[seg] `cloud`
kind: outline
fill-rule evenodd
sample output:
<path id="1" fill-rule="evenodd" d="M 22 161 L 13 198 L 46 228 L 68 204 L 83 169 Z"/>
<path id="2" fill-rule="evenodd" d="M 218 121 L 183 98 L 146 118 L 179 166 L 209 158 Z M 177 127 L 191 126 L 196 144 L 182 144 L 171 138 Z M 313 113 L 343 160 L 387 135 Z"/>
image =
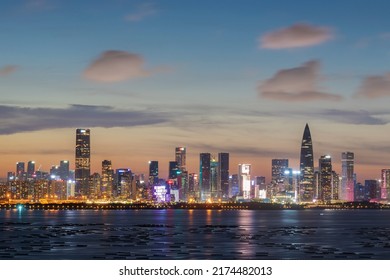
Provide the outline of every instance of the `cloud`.
<path id="1" fill-rule="evenodd" d="M 353 124 L 360 125 L 384 125 L 390 122 L 375 116 L 376 115 L 364 110 L 351 111 L 343 110 L 330 109 L 317 113 L 313 113 L 326 119 L 330 119 L 338 122 L 337 123 Z"/>
<path id="2" fill-rule="evenodd" d="M 27 10 L 34 11 L 41 11 L 50 10 L 54 8 L 54 1 L 46 0 L 27 0 L 25 3 L 25 7 Z"/>
<path id="3" fill-rule="evenodd" d="M 21 132 L 36 131 L 48 129 L 64 128 L 87 127 L 102 127 L 106 128 L 117 127 L 128 127 L 166 123 L 169 119 L 169 115 L 161 113 L 146 111 L 119 111 L 112 107 L 106 106 L 71 105 L 65 108 L 37 108 L 0 105 L 0 135 L 19 133 Z"/>
<path id="4" fill-rule="evenodd" d="M 138 7 L 136 11 L 126 16 L 125 19 L 128 21 L 132 21 L 134 22 L 143 20 L 143 19 L 156 13 L 157 13 L 157 9 L 155 7 L 152 3 L 144 3 Z"/>
<path id="5" fill-rule="evenodd" d="M 144 60 L 141 56 L 123 51 L 114 50 L 110 50 L 104 52 L 85 69 L 83 76 L 87 79 L 93 81 L 110 83 L 123 81 L 131 79 L 149 76 L 152 73 L 143 69 L 144 64 Z"/>
<path id="6" fill-rule="evenodd" d="M 333 38 L 333 34 L 330 28 L 326 27 L 318 27 L 303 23 L 298 23 L 289 27 L 270 32 L 263 35 L 260 39 L 260 47 L 268 49 L 278 49 L 293 48 L 306 47 L 320 44 L 329 40 Z"/>
<path id="7" fill-rule="evenodd" d="M 18 68 L 18 66 L 12 65 L 7 65 L 2 68 L 0 68 L 0 76 L 6 76 L 11 74 L 17 70 Z"/>
<path id="8" fill-rule="evenodd" d="M 319 91 L 318 84 L 321 78 L 319 71 L 320 69 L 320 62 L 314 60 L 305 63 L 301 66 L 293 68 L 280 70 L 271 78 L 262 82 L 258 87 L 259 95 L 265 98 L 284 101 L 302 101 L 325 100 L 336 101 L 341 100 L 341 97 L 337 95 Z"/>
<path id="9" fill-rule="evenodd" d="M 390 73 L 388 73 L 382 76 L 379 75 L 375 76 L 370 76 L 365 78 L 362 83 L 356 94 L 357 97 L 361 97 L 373 99 L 375 98 L 388 97 L 390 96 Z"/>

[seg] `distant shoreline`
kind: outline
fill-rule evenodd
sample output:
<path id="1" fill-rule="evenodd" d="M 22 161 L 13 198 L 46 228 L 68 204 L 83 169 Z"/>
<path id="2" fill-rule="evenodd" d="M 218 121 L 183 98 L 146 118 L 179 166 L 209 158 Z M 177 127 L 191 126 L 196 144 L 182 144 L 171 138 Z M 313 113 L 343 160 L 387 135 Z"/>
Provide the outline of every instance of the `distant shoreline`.
<path id="1" fill-rule="evenodd" d="M 162 204 L 146 203 L 97 203 L 75 202 L 65 202 L 63 203 L 6 203 L 0 204 L 0 210 L 10 210 L 14 209 L 19 210 L 132 210 L 153 209 L 157 210 L 162 209 L 177 209 L 200 210 L 297 210 L 316 209 L 320 210 L 329 209 L 337 210 L 350 209 L 358 210 L 363 209 L 377 209 L 388 210 L 390 209 L 390 205 L 371 202 L 351 202 L 327 204 L 283 204 L 271 203 L 249 202 L 242 202 L 234 203 L 230 202 L 226 203 L 187 203 L 183 202 Z"/>

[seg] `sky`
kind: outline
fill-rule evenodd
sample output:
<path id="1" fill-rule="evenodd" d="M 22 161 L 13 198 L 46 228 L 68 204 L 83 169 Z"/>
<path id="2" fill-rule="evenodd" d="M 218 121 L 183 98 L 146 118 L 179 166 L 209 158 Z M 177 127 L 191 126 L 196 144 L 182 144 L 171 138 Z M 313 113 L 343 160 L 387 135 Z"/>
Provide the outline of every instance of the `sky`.
<path id="1" fill-rule="evenodd" d="M 148 174 L 148 160 L 158 160 L 161 177 L 167 176 L 168 161 L 174 161 L 174 148 L 180 146 L 187 147 L 187 168 L 190 173 L 199 173 L 199 153 L 208 152 L 216 155 L 220 152 L 230 152 L 230 174 L 238 173 L 238 163 L 251 163 L 253 176 L 265 176 L 270 181 L 271 158 L 288 158 L 292 169 L 299 169 L 300 146 L 305 124 L 309 124 L 313 141 L 315 167 L 321 155 L 331 155 L 335 172 L 341 173 L 341 153 L 347 151 L 355 152 L 355 170 L 359 181 L 380 178 L 381 169 L 390 167 L 390 16 L 390 2 L 385 0 L 302 1 L 262 0 L 223 1 L 187 0 L 142 1 L 124 0 L 65 1 L 57 0 L 1 0 L 0 9 L 0 177 L 6 177 L 6 171 L 15 171 L 15 162 L 34 160 L 45 172 L 62 160 L 69 160 L 74 169 L 75 128 L 91 128 L 91 171 L 101 173 L 101 160 L 111 160 L 114 168 L 131 168 L 133 172 Z"/>

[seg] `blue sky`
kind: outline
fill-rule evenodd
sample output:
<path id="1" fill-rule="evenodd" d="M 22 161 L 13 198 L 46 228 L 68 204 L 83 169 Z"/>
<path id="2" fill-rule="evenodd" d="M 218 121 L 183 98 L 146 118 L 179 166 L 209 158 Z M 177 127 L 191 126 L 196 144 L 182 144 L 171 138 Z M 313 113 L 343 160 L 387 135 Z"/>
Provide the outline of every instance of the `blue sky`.
<path id="1" fill-rule="evenodd" d="M 362 179 L 379 176 L 381 168 L 388 168 L 390 110 L 387 105 L 390 93 L 390 24 L 388 1 L 248 1 L 90 1 L 20 0 L 0 2 L 0 98 L 2 107 L 0 129 L 4 159 L 0 164 L 2 174 L 14 168 L 14 161 L 40 160 L 46 169 L 61 159 L 73 159 L 74 132 L 77 127 L 90 127 L 95 135 L 93 169 L 99 172 L 101 159 L 112 159 L 115 167 L 129 167 L 138 172 L 146 173 L 148 160 L 160 160 L 164 172 L 173 156 L 174 146 L 188 146 L 190 171 L 197 172 L 199 152 L 231 152 L 233 174 L 237 163 L 253 163 L 256 174 L 269 176 L 271 158 L 289 158 L 292 166 L 296 168 L 304 124 L 308 122 L 312 131 L 316 159 L 323 154 L 331 154 L 338 172 L 341 152 L 348 150 L 355 152 L 358 172 Z M 96 139 L 99 135 L 115 135 L 107 139 Z M 114 148 L 119 146 L 124 148 L 119 152 Z"/>

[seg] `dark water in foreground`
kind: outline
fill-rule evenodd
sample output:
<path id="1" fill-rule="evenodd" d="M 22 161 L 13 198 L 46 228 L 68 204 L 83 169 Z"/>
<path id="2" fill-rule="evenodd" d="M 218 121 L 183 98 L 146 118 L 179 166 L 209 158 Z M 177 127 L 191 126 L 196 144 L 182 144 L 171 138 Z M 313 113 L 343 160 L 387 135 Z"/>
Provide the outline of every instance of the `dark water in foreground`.
<path id="1" fill-rule="evenodd" d="M 259 211 L 245 210 L 236 211 L 216 210 L 85 210 L 64 211 L 52 210 L 0 210 L 0 259 L 178 259 L 390 259 L 390 211 L 372 210 L 263 210 Z"/>

